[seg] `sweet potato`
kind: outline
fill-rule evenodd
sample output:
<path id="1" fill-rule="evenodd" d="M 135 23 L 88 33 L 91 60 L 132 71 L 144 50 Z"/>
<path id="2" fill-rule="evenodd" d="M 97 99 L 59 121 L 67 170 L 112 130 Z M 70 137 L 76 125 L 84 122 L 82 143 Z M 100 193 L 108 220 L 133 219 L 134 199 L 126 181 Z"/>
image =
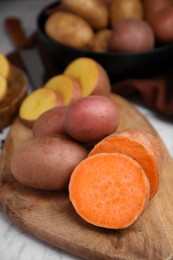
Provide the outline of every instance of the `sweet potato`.
<path id="1" fill-rule="evenodd" d="M 99 153 L 112 153 L 117 152 L 125 154 L 130 156 L 138 162 L 144 170 L 149 180 L 150 184 L 150 199 L 152 199 L 158 190 L 159 186 L 159 176 L 162 171 L 164 159 L 164 155 L 161 143 L 157 137 L 150 133 L 146 131 L 135 128 L 131 128 L 124 131 L 115 133 L 107 137 L 101 141 L 90 151 L 89 156 Z"/>
<path id="2" fill-rule="evenodd" d="M 88 144 L 92 144 L 97 142 L 106 136 L 116 131 L 119 124 L 119 114 L 118 109 L 114 102 L 110 99 L 106 97 L 102 96 L 92 95 L 93 96 L 88 96 L 78 100 L 69 105 L 66 111 L 64 124 L 66 132 L 72 137 L 77 140 L 84 143 Z"/>
<path id="3" fill-rule="evenodd" d="M 88 151 L 81 145 L 76 142 L 69 139 L 61 135 L 62 136 L 56 137 L 42 137 L 34 138 L 30 139 L 25 142 L 16 150 L 12 156 L 11 161 L 11 169 L 12 173 L 16 180 L 24 185 L 28 186 L 32 188 L 50 190 L 59 190 L 66 189 L 68 185 L 71 173 L 78 164 L 82 160 L 87 156 Z"/>
<path id="4" fill-rule="evenodd" d="M 75 14 L 66 12 L 64 11 L 60 11 L 54 13 L 50 15 L 45 24 L 45 30 L 48 36 L 57 41 L 63 44 L 69 45 L 69 46 L 82 49 L 90 49 L 90 48 L 94 34 L 93 30 L 89 24 L 81 17 Z"/>
<path id="5" fill-rule="evenodd" d="M 34 123 L 32 128 L 34 137 L 52 136 L 56 136 L 60 134 L 66 134 L 64 126 L 64 122 L 65 112 L 67 108 L 66 106 L 58 106 L 60 107 L 55 107 L 47 111 L 40 115 Z"/>
<path id="6" fill-rule="evenodd" d="M 116 153 L 99 153 L 85 159 L 76 167 L 71 176 L 69 186 L 69 197 L 77 213 L 86 221 L 94 225 L 101 227 L 115 229 L 122 229 L 128 227 L 138 220 L 148 204 L 150 189 L 149 183 L 144 171 L 140 165 L 133 159 L 127 155 Z"/>

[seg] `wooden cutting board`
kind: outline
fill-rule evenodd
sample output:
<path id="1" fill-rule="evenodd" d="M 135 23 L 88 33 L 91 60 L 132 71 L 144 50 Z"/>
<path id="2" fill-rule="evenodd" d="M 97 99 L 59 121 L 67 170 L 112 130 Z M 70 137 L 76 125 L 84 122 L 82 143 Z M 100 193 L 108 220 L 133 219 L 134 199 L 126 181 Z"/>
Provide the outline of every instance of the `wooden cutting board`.
<path id="1" fill-rule="evenodd" d="M 173 259 L 173 162 L 164 144 L 165 160 L 164 170 L 160 180 L 160 186 L 157 195 L 150 201 L 148 206 L 138 222 L 126 229 L 122 230 L 109 230 L 92 226 L 81 219 L 75 212 L 68 198 L 68 193 L 64 191 L 62 192 L 56 192 L 40 191 L 25 187 L 16 182 L 11 173 L 10 168 L 10 158 L 15 149 L 25 140 L 32 137 L 32 132 L 21 124 L 17 118 L 5 143 L 2 154 L 0 165 L 0 179 L 1 183 L 0 190 L 0 204 L 4 213 L 13 223 L 34 236 L 55 246 L 69 252 L 90 260 L 102 260 L 119 259 L 138 260 L 142 259 L 151 260 L 169 260 Z M 121 116 L 121 121 L 119 131 L 131 127 L 136 127 L 151 131 L 152 133 L 157 134 L 149 123 L 134 107 L 134 106 L 121 97 L 112 95 L 112 99 L 116 102 L 120 110 Z"/>

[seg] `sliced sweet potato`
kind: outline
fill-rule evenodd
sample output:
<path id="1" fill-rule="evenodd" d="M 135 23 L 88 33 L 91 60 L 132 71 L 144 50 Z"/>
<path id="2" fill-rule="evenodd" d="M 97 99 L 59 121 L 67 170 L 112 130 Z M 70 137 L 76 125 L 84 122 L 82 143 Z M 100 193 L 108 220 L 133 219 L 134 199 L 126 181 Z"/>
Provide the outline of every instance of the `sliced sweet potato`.
<path id="1" fill-rule="evenodd" d="M 125 154 L 131 157 L 137 161 L 143 168 L 149 180 L 150 184 L 150 199 L 153 198 L 157 191 L 159 186 L 159 174 L 161 173 L 163 165 L 163 153 L 161 144 L 159 139 L 155 136 L 150 133 L 140 129 L 132 128 L 133 129 L 128 129 L 124 131 L 115 133 L 107 137 L 98 143 L 91 151 L 89 155 L 93 155 L 97 153 L 106 153 L 104 152 L 112 153 L 117 152 Z"/>
<path id="2" fill-rule="evenodd" d="M 117 229 L 122 229 L 128 227 L 136 221 L 137 221 L 147 206 L 150 192 L 150 186 L 143 168 L 132 158 L 123 154 L 117 153 L 99 153 L 85 159 L 76 167 L 71 176 L 69 187 L 69 193 L 70 199 L 77 213 L 86 221 L 94 225 L 101 227 Z"/>

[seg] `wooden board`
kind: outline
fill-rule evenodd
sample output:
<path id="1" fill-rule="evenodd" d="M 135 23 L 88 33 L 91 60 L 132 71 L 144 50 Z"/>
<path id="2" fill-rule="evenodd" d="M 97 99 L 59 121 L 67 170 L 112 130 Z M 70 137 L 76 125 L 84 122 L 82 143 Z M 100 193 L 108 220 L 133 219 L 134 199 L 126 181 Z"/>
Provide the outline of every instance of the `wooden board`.
<path id="1" fill-rule="evenodd" d="M 15 181 L 10 170 L 10 158 L 15 149 L 25 140 L 32 137 L 32 132 L 21 124 L 17 118 L 4 145 L 0 166 L 0 179 L 1 183 L 0 190 L 0 204 L 3 211 L 8 218 L 16 225 L 38 238 L 64 250 L 80 256 L 85 259 L 94 260 L 126 259 L 135 260 L 145 259 L 150 260 L 173 259 L 173 163 L 169 154 L 163 143 L 165 154 L 165 161 L 164 170 L 160 180 L 160 186 L 157 195 L 150 201 L 148 206 L 141 218 L 135 224 L 124 230 L 108 230 L 90 225 L 81 219 L 75 212 L 68 198 L 68 193 L 64 191 L 62 192 L 53 192 L 39 191 L 24 187 Z M 121 113 L 121 121 L 119 131 L 131 127 L 136 127 L 147 130 L 157 134 L 150 124 L 147 121 L 133 106 L 124 99 L 118 96 L 112 95 L 112 99 L 117 103 Z"/>

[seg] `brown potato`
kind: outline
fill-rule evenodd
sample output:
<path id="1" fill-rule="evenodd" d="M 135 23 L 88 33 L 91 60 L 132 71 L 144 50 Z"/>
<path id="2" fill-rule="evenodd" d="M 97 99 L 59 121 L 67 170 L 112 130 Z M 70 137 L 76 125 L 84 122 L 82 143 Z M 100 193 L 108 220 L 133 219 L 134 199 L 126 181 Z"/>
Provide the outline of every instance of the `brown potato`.
<path id="1" fill-rule="evenodd" d="M 153 29 L 154 33 L 157 40 L 162 43 L 169 43 L 173 41 L 173 6 L 169 7 L 167 7 L 154 14 L 153 15 L 150 21 L 150 24 Z"/>
<path id="2" fill-rule="evenodd" d="M 138 52 L 150 50 L 150 49 L 154 48 L 154 46 L 155 40 L 153 31 L 149 24 L 143 20 L 142 20 L 130 18 L 123 20 L 116 24 L 114 30 L 110 39 L 109 49 L 110 51 L 125 52 Z"/>
<path id="3" fill-rule="evenodd" d="M 72 47 L 84 49 L 90 49 L 94 34 L 93 30 L 87 21 L 86 21 L 81 17 L 75 14 L 63 11 L 59 11 L 50 15 L 45 24 L 45 30 L 48 36 L 55 40 L 56 41 L 60 42 L 60 43 L 68 45 Z"/>
<path id="4" fill-rule="evenodd" d="M 65 112 L 67 108 L 66 106 L 61 106 L 59 107 L 55 107 L 43 113 L 34 123 L 32 128 L 34 137 L 52 136 L 56 136 L 60 134 L 67 134 L 65 133 L 64 122 Z"/>
<path id="5" fill-rule="evenodd" d="M 83 98 L 79 100 L 73 102 L 67 109 L 65 116 L 64 126 L 66 131 L 70 136 L 79 141 L 88 144 L 93 144 L 99 141 L 106 136 L 116 131 L 119 123 L 119 113 L 115 103 L 108 98 L 104 96 L 95 95 L 91 95 Z"/>
<path id="6" fill-rule="evenodd" d="M 108 26 L 109 18 L 109 13 L 107 8 L 103 2 L 99 0 L 63 0 L 61 4 L 62 8 L 66 10 L 70 11 L 84 18 L 92 27 L 93 28 L 99 30 L 97 29 L 102 29 L 107 27 Z"/>
<path id="7" fill-rule="evenodd" d="M 92 49 L 92 50 L 98 52 L 107 52 L 108 50 L 108 46 L 109 42 L 112 32 L 112 30 L 110 29 L 103 29 L 96 32 L 93 42 Z"/>
<path id="8" fill-rule="evenodd" d="M 47 137 L 33 138 L 28 140 L 21 145 L 18 150 L 16 150 L 12 156 L 11 161 L 11 170 L 14 177 L 21 183 L 26 186 L 38 189 L 51 190 L 59 190 L 66 189 L 68 185 L 71 174 L 75 167 L 87 156 L 88 152 L 82 145 L 63 136 L 58 137 Z"/>
<path id="9" fill-rule="evenodd" d="M 112 0 L 110 6 L 110 20 L 112 28 L 114 28 L 117 23 L 118 22 L 123 19 L 127 18 L 131 18 L 142 19 L 143 17 L 143 6 L 140 0 Z"/>

